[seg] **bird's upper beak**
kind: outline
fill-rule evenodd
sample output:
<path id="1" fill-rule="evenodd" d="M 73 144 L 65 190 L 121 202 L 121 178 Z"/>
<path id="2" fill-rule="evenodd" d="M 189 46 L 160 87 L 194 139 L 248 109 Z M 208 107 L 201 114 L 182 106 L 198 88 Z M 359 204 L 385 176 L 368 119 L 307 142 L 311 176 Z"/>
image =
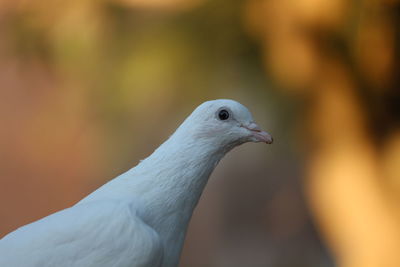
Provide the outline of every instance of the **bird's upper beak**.
<path id="1" fill-rule="evenodd" d="M 268 133 L 262 130 L 256 123 L 253 122 L 248 125 L 242 125 L 242 126 L 251 132 L 252 136 L 255 140 L 255 142 L 264 142 L 268 144 L 272 144 L 273 143 L 273 139 L 271 135 Z"/>

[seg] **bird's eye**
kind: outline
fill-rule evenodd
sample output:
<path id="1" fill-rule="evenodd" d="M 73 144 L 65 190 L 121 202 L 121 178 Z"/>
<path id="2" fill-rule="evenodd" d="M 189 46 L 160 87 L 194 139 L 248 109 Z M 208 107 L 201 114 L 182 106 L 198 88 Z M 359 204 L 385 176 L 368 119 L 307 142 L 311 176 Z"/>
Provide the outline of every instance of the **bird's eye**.
<path id="1" fill-rule="evenodd" d="M 219 111 L 218 116 L 220 120 L 226 120 L 228 119 L 230 115 L 228 111 L 224 109 L 223 109 Z"/>

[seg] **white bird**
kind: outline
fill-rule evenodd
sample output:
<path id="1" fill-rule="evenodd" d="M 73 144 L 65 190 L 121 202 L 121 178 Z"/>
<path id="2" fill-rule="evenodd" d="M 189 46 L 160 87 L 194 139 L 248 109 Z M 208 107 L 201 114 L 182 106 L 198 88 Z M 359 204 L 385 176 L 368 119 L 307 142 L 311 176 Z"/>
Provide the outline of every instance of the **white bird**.
<path id="1" fill-rule="evenodd" d="M 236 146 L 248 142 L 261 142 L 272 143 L 272 137 L 257 126 L 247 108 L 234 100 L 213 100 L 201 104 L 180 126 L 173 135 L 140 164 L 107 183 L 71 207 L 24 226 L 10 233 L 0 240 L 0 267 L 7 267 L 173 267 L 178 266 L 180 256 L 190 218 L 209 177 L 217 164 L 226 153 Z"/>

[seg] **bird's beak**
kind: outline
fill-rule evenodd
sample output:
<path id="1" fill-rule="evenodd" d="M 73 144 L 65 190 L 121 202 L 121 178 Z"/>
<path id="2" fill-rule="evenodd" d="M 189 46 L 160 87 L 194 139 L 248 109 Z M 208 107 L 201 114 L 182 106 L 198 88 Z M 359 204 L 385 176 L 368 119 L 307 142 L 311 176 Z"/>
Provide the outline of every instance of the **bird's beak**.
<path id="1" fill-rule="evenodd" d="M 251 132 L 252 136 L 255 140 L 255 142 L 264 142 L 268 144 L 272 144 L 273 143 L 273 139 L 271 135 L 268 133 L 262 130 L 256 123 L 253 122 L 248 125 L 242 125 L 242 126 Z"/>

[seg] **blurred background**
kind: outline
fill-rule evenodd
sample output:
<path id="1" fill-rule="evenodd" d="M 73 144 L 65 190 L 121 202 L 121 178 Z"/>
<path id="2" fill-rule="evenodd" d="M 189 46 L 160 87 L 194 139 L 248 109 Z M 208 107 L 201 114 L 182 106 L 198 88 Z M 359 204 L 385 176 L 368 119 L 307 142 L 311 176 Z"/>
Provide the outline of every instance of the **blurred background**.
<path id="1" fill-rule="evenodd" d="M 399 69 L 400 3 L 394 0 L 73 0 L 1 0 L 0 9 L 0 237 L 20 226 L 72 205 L 103 183 L 134 166 L 162 143 L 194 108 L 205 100 L 220 98 L 235 99 L 249 107 L 258 123 L 275 137 L 274 145 L 247 144 L 235 149 L 221 162 L 210 180 L 192 220 L 183 252 L 181 266 L 202 267 L 232 266 L 315 267 L 391 267 L 400 266 L 400 79 Z"/>

